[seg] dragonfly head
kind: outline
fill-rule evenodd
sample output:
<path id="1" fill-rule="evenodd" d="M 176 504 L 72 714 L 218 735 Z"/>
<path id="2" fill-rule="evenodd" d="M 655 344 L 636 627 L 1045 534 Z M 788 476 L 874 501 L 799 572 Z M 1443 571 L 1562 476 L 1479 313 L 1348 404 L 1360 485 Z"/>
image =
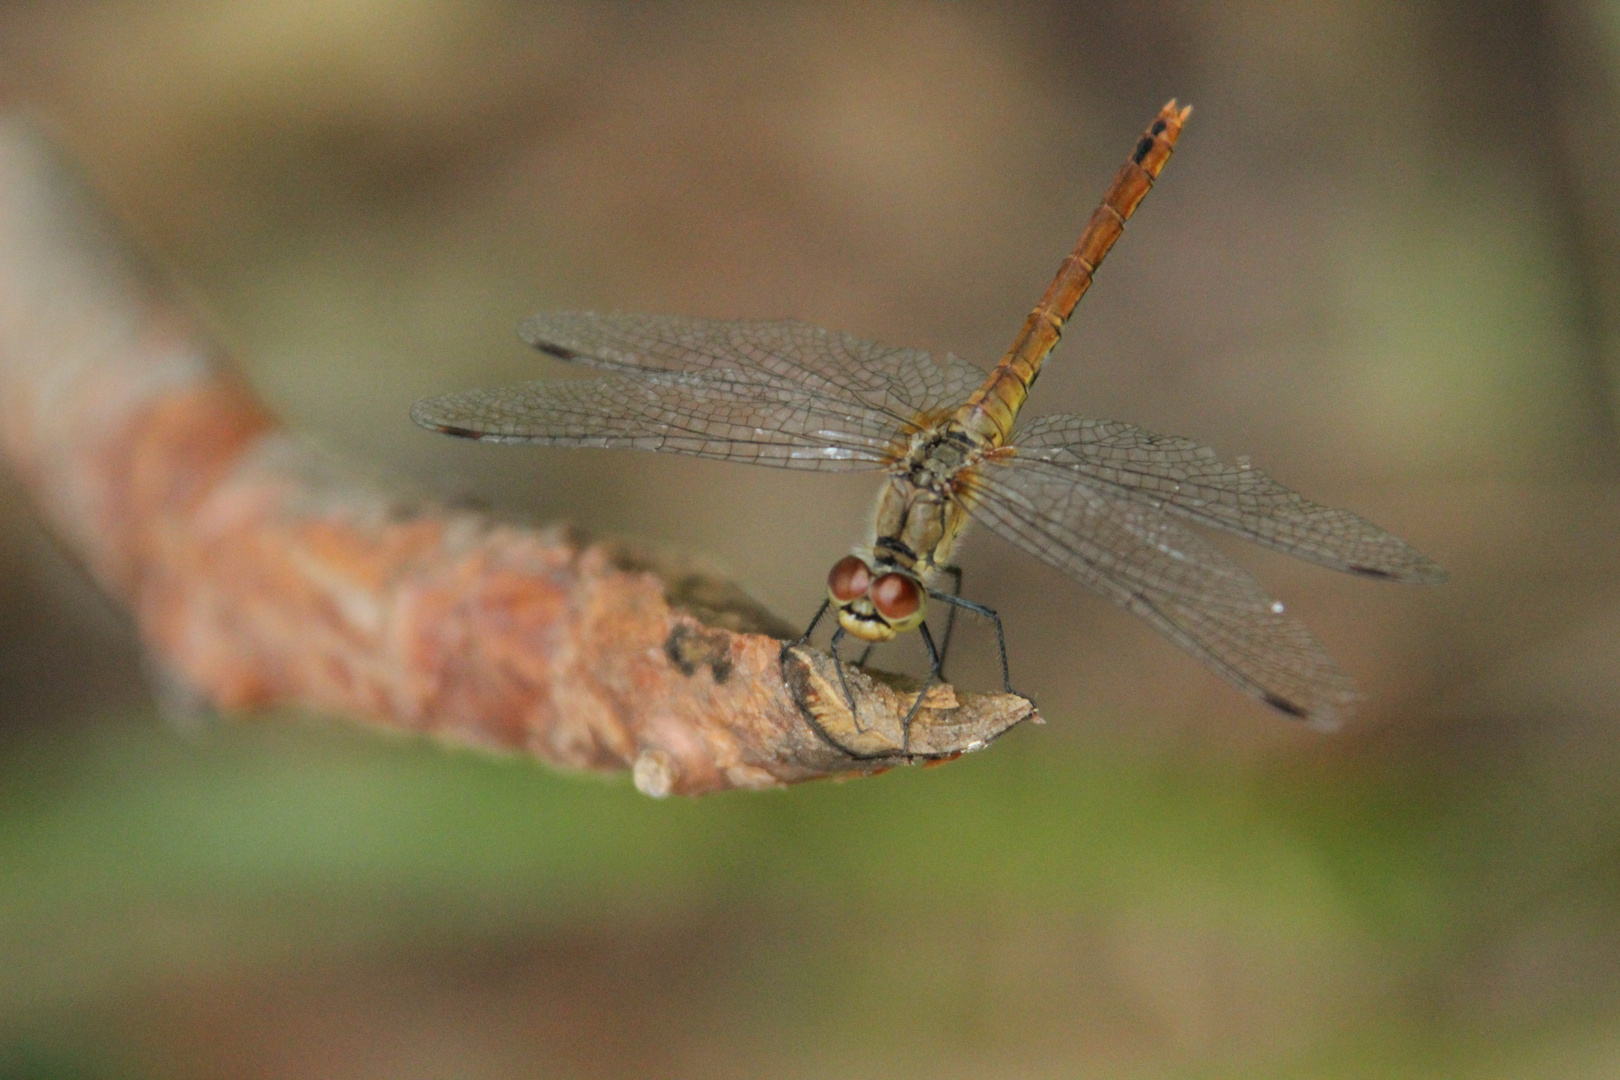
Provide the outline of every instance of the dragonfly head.
<path id="1" fill-rule="evenodd" d="M 850 554 L 836 563 L 828 575 L 828 593 L 842 628 L 855 637 L 872 642 L 886 642 L 898 634 L 917 628 L 925 616 L 926 593 L 918 578 L 893 570 L 878 574 L 860 557 Z"/>

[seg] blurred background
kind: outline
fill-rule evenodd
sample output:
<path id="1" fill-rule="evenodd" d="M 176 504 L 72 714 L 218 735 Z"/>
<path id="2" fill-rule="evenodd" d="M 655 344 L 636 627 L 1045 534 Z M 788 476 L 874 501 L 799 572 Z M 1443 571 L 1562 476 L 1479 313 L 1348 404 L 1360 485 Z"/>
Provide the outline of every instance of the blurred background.
<path id="1" fill-rule="evenodd" d="M 1453 572 L 1440 589 L 1387 588 L 1247 549 L 1240 556 L 1316 630 L 1369 696 L 1343 733 L 1317 736 L 1255 705 L 1128 616 L 984 534 L 966 543 L 967 594 L 1004 613 L 1015 676 L 1049 718 L 949 767 L 776 792 L 654 803 L 628 784 L 391 737 L 313 716 L 241 717 L 189 735 L 162 721 L 129 623 L 52 544 L 11 477 L 0 486 L 0 1078 L 380 1077 L 1611 1077 L 1620 1074 L 1620 517 L 1615 415 L 1620 346 L 1620 5 L 1576 0 L 763 4 L 533 4 L 504 0 L 11 1 L 0 5 L 0 105 L 46 116 L 135 230 L 213 318 L 266 399 L 316 441 L 419 489 L 698 555 L 795 623 L 815 609 L 827 566 L 860 536 L 873 481 L 628 454 L 464 445 L 411 427 L 414 397 L 556 373 L 515 339 L 517 320 L 547 307 L 786 317 L 994 363 L 1142 129 L 1171 95 L 1197 108 L 1177 154 L 1102 272 L 1030 404 L 1193 436 L 1406 537 Z M 958 644 L 957 683 L 992 686 L 996 670 L 985 635 Z"/>

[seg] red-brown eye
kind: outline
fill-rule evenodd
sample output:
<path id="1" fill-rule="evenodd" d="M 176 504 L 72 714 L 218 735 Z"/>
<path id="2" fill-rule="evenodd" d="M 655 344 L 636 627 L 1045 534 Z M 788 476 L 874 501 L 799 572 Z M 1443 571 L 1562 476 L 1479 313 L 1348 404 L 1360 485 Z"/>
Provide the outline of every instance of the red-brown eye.
<path id="1" fill-rule="evenodd" d="M 888 573 L 879 577 L 871 584 L 870 595 L 873 605 L 884 618 L 893 622 L 902 621 L 916 614 L 921 607 L 921 593 L 917 580 L 899 573 Z"/>
<path id="2" fill-rule="evenodd" d="M 832 598 L 841 603 L 848 603 L 865 594 L 872 583 L 872 576 L 869 568 L 858 556 L 850 555 L 838 561 L 831 570 L 828 576 L 828 588 Z"/>

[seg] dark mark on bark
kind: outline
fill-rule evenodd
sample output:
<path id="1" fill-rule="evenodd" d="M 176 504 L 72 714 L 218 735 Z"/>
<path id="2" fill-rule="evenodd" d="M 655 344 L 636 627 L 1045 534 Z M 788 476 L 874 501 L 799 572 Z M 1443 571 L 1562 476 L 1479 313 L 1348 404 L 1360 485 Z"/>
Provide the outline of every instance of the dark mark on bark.
<path id="1" fill-rule="evenodd" d="M 727 633 L 701 630 L 682 623 L 674 628 L 664 644 L 665 654 L 682 674 L 689 677 L 693 676 L 701 666 L 708 666 L 716 684 L 724 684 L 733 672 L 733 665 L 730 655 L 730 639 Z"/>

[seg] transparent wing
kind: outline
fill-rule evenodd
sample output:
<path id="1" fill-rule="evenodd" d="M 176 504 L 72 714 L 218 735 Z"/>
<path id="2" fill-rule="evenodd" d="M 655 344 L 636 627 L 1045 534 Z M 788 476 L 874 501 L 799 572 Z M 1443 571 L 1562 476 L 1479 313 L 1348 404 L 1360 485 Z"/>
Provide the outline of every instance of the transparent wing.
<path id="1" fill-rule="evenodd" d="M 884 414 L 779 393 L 771 388 L 721 379 L 648 373 L 639 377 L 611 376 L 598 379 L 536 382 L 510 387 L 474 390 L 418 401 L 410 411 L 414 422 L 443 433 L 495 442 L 532 443 L 557 446 L 648 450 L 787 468 L 820 471 L 859 471 L 879 468 L 890 462 L 899 424 Z"/>
<path id="2" fill-rule="evenodd" d="M 1065 472 L 1015 457 L 985 464 L 980 474 L 975 516 L 1002 537 L 1138 615 L 1249 694 L 1282 711 L 1323 727 L 1333 727 L 1357 698 L 1355 689 L 1310 631 L 1289 616 L 1249 573 L 1204 540 L 1151 507 Z"/>
<path id="3" fill-rule="evenodd" d="M 1042 463 L 1097 488 L 1147 506 L 1158 506 L 1199 523 L 1220 528 L 1255 542 L 1334 569 L 1409 583 L 1437 583 L 1445 579 L 1445 571 L 1410 545 L 1356 514 L 1312 503 L 1241 460 L 1235 464 L 1221 461 L 1211 449 L 1184 438 L 1157 435 L 1126 423 L 1059 415 L 1038 418 L 1013 437 L 1019 458 Z"/>
<path id="4" fill-rule="evenodd" d="M 985 372 L 950 355 L 938 359 L 923 351 L 890 347 L 794 321 L 727 322 L 668 316 L 549 313 L 526 319 L 519 332 L 528 343 L 556 358 L 613 372 L 601 379 L 534 383 L 453 394 L 418 402 L 411 411 L 415 422 L 440 432 L 491 441 L 660 451 L 797 469 L 851 471 L 883 467 L 902 448 L 906 429 L 943 409 L 956 407 L 985 377 Z"/>
<path id="5" fill-rule="evenodd" d="M 924 351 L 887 346 L 793 320 L 727 322 L 680 316 L 560 312 L 538 314 L 520 323 L 519 334 L 530 345 L 556 358 L 631 375 L 650 372 L 677 372 L 698 375 L 722 374 L 730 382 L 772 387 L 798 400 L 838 403 L 891 417 L 899 423 L 947 407 L 955 407 L 987 377 L 984 371 L 952 355 L 937 358 Z"/>

